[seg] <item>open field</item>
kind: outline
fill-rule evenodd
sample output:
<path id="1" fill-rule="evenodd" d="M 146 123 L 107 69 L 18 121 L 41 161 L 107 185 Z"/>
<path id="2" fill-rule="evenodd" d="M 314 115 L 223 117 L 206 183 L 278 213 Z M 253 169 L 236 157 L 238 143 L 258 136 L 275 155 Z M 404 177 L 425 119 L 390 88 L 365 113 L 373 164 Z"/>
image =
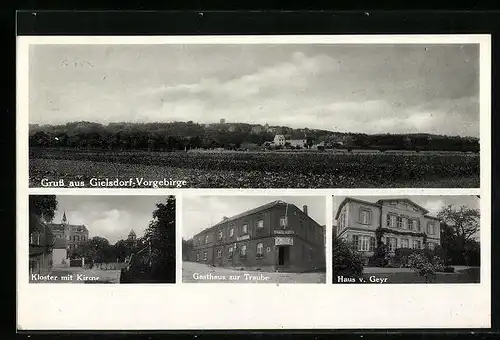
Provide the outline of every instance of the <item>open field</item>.
<path id="1" fill-rule="evenodd" d="M 34 149 L 30 150 L 30 187 L 40 187 L 42 178 L 52 181 L 64 180 L 64 187 L 69 187 L 69 181 L 83 181 L 88 188 L 90 178 L 127 180 L 131 178 L 141 177 L 147 180 L 173 179 L 187 182 L 185 187 L 198 188 L 333 188 L 408 187 L 449 188 L 453 187 L 470 188 L 479 187 L 479 158 L 478 154 L 436 153 L 403 153 L 331 152 L 161 152 L 88 150 L 74 149 Z"/>
<path id="2" fill-rule="evenodd" d="M 226 268 L 216 267 L 211 267 L 204 264 L 189 262 L 183 262 L 182 267 L 182 282 L 193 283 L 219 283 L 223 282 L 228 283 L 271 283 L 275 284 L 284 283 L 326 283 L 326 273 L 281 273 L 254 271 L 243 271 Z"/>

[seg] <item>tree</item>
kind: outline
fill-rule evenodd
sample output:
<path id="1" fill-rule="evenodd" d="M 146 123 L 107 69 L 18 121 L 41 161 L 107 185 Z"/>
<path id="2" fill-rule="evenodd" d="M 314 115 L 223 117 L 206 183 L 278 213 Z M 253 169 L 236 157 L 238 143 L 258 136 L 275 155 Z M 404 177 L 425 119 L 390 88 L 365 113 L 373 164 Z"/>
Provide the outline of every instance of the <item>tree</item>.
<path id="1" fill-rule="evenodd" d="M 445 207 L 438 213 L 438 218 L 442 219 L 441 230 L 441 244 L 445 251 L 448 259 L 457 264 L 468 264 L 469 252 L 474 252 L 479 246 L 473 237 L 479 232 L 480 225 L 479 221 L 480 215 L 479 209 L 471 209 L 466 206 L 461 206 L 458 210 L 450 205 Z"/>
<path id="2" fill-rule="evenodd" d="M 333 237 L 332 250 L 333 260 L 332 258 L 333 268 L 333 279 L 335 283 L 340 275 L 346 278 L 354 278 L 357 280 L 362 277 L 363 269 L 363 261 L 361 257 L 357 252 L 352 250 L 350 246 L 343 240 L 334 235 Z"/>
<path id="3" fill-rule="evenodd" d="M 176 253 L 175 248 L 175 216 L 176 202 L 174 196 L 168 196 L 166 203 L 160 203 L 156 205 L 157 209 L 153 213 L 153 218 L 145 232 L 145 240 L 149 246 L 151 269 L 151 279 L 158 282 L 173 282 L 175 279 L 175 257 Z"/>
<path id="4" fill-rule="evenodd" d="M 29 209 L 30 213 L 35 215 L 41 218 L 47 222 L 51 222 L 53 219 L 58 206 L 58 202 L 55 195 L 29 195 Z"/>

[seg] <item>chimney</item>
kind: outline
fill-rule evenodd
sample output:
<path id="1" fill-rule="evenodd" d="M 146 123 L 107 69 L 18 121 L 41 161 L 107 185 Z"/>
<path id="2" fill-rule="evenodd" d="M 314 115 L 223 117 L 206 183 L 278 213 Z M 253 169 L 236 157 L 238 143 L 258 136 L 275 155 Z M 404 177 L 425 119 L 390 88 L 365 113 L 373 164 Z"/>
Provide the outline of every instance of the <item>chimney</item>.
<path id="1" fill-rule="evenodd" d="M 223 221 L 230 219 L 226 216 L 224 216 L 223 219 Z"/>
<path id="2" fill-rule="evenodd" d="M 308 214 L 308 209 L 307 205 L 304 205 L 303 207 L 303 211 L 307 216 Z"/>

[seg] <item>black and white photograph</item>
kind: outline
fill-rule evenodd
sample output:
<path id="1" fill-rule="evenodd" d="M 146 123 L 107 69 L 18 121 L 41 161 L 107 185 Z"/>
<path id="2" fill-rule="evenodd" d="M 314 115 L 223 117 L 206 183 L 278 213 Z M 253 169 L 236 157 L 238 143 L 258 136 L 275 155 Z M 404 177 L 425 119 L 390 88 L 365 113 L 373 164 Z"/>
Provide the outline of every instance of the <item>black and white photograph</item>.
<path id="1" fill-rule="evenodd" d="M 403 196 L 352 196 L 347 197 L 335 196 L 333 201 L 334 223 L 332 249 L 333 283 L 375 283 L 379 284 L 396 283 L 480 283 L 480 223 L 479 196 Z"/>
<path id="2" fill-rule="evenodd" d="M 424 188 L 479 188 L 480 105 L 479 98 L 480 72 L 479 43 L 447 43 L 440 43 L 350 43 L 253 43 L 77 44 L 33 44 L 29 46 L 29 134 L 29 187 L 110 188 L 386 188 L 393 187 Z"/>
<path id="3" fill-rule="evenodd" d="M 183 196 L 182 247 L 182 282 L 194 283 L 326 283 L 325 240 L 326 197 L 308 196 L 273 197 L 269 196 Z"/>
<path id="4" fill-rule="evenodd" d="M 68 195 L 29 195 L 29 283 L 175 283 L 175 216 L 176 202 L 174 196 L 114 196 L 104 195 L 100 196 Z"/>

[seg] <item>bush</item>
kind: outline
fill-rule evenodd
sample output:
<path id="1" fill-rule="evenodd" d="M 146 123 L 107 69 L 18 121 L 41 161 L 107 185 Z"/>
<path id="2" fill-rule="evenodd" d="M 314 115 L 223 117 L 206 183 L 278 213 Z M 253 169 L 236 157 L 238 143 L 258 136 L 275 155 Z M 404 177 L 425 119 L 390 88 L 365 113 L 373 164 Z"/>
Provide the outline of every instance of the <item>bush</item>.
<path id="1" fill-rule="evenodd" d="M 409 267 L 413 269 L 417 275 L 424 277 L 426 282 L 430 282 L 434 280 L 436 276 L 435 272 L 435 268 L 433 264 L 422 254 L 414 253 L 408 256 L 408 263 Z"/>
<path id="2" fill-rule="evenodd" d="M 341 239 L 334 237 L 332 246 L 333 260 L 333 277 L 339 276 L 354 277 L 361 277 L 363 272 L 363 260 L 360 254 L 352 250 L 346 242 Z"/>
<path id="3" fill-rule="evenodd" d="M 378 267 L 386 267 L 389 265 L 389 261 L 387 257 L 388 251 L 387 246 L 383 244 L 380 244 L 375 250 L 373 256 L 369 259 L 368 264 L 369 266 Z"/>

